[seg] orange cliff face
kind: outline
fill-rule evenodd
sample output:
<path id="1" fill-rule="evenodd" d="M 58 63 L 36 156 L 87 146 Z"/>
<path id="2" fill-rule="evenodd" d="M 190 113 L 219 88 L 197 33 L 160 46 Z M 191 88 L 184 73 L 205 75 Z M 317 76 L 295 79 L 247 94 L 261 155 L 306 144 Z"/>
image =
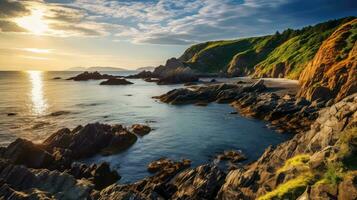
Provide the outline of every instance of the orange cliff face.
<path id="1" fill-rule="evenodd" d="M 357 45 L 356 41 L 357 33 L 357 19 L 354 19 L 338 28 L 328 39 L 326 39 L 320 47 L 314 58 L 307 66 L 301 74 L 299 80 L 301 86 L 298 96 L 302 96 L 312 101 L 315 100 L 326 100 L 333 99 L 337 101 L 353 93 L 357 92 Z"/>

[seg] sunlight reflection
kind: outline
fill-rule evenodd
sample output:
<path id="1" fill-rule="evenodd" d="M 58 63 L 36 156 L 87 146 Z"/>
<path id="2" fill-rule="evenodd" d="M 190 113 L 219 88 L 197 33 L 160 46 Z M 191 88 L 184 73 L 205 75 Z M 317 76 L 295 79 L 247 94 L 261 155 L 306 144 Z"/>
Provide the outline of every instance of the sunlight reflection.
<path id="1" fill-rule="evenodd" d="M 30 94 L 32 102 L 32 111 L 34 115 L 42 115 L 45 111 L 47 107 L 46 101 L 43 94 L 43 72 L 41 71 L 27 71 L 27 72 L 29 75 L 30 80 L 32 88 Z"/>

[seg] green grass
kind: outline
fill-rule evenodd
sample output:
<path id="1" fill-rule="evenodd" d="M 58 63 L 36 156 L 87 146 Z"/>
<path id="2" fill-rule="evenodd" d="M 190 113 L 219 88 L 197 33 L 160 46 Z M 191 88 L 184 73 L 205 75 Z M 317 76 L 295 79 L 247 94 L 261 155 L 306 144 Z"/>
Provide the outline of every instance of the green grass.
<path id="1" fill-rule="evenodd" d="M 284 172 L 292 168 L 298 168 L 296 167 L 308 169 L 308 167 L 307 163 L 310 159 L 310 155 L 306 154 L 301 154 L 296 156 L 295 156 L 289 159 L 284 163 L 283 167 L 282 167 L 277 170 L 277 174 L 278 173 Z"/>
<path id="2" fill-rule="evenodd" d="M 281 199 L 295 199 L 301 195 L 305 190 L 308 185 L 312 182 L 314 178 L 313 174 L 309 173 L 305 173 L 295 178 L 290 180 L 284 183 L 279 185 L 276 189 L 270 192 L 269 192 L 262 196 L 258 198 L 258 200 L 262 200 Z"/>
<path id="3" fill-rule="evenodd" d="M 256 66 L 262 73 L 269 74 L 274 67 L 279 63 L 285 63 L 288 69 L 287 77 L 293 79 L 297 79 L 306 65 L 314 56 L 324 40 L 335 30 L 341 25 L 353 19 L 355 17 L 349 17 L 337 20 L 333 20 L 313 26 L 309 26 L 299 30 L 288 29 L 282 33 L 259 37 L 246 38 L 235 40 L 217 41 L 213 41 L 197 44 L 187 49 L 180 59 L 195 71 L 205 73 L 226 72 L 229 67 L 236 66 L 242 67 L 246 69 L 252 69 Z M 346 40 L 346 47 L 341 51 L 347 52 L 345 56 L 349 52 L 357 38 L 355 27 Z M 250 59 L 244 59 L 244 64 L 234 65 L 234 62 L 239 61 L 239 57 L 248 58 Z"/>

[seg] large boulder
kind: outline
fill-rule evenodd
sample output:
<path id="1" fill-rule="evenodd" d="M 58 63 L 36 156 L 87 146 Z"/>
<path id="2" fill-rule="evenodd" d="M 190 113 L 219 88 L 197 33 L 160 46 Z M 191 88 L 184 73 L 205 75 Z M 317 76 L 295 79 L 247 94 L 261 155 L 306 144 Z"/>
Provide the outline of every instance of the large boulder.
<path id="1" fill-rule="evenodd" d="M 7 159 L 12 163 L 15 164 L 24 165 L 31 168 L 47 168 L 51 167 L 54 163 L 54 157 L 46 151 L 30 141 L 23 139 L 19 138 L 13 142 L 7 147 L 2 150 L 1 157 Z"/>
<path id="2" fill-rule="evenodd" d="M 51 152 L 55 147 L 65 149 L 71 150 L 71 157 L 74 159 L 78 159 L 88 157 L 100 152 L 107 154 L 115 153 L 126 149 L 136 142 L 137 137 L 133 134 L 124 128 L 120 125 L 114 125 L 114 126 L 103 124 L 97 123 L 92 124 L 87 124 L 85 127 L 79 126 L 71 131 L 68 129 L 62 129 L 48 137 L 43 143 L 43 145 L 47 150 Z"/>

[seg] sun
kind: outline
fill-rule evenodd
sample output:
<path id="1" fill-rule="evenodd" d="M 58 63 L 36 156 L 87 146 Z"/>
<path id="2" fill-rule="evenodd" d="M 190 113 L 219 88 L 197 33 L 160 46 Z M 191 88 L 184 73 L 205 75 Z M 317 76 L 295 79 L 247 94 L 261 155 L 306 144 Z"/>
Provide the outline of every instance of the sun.
<path id="1" fill-rule="evenodd" d="M 15 22 L 21 27 L 29 31 L 34 34 L 39 35 L 41 35 L 45 33 L 49 30 L 47 23 L 43 20 L 43 16 L 44 14 L 43 10 L 39 9 L 34 9 L 33 11 L 32 9 L 31 15 L 15 19 Z"/>

